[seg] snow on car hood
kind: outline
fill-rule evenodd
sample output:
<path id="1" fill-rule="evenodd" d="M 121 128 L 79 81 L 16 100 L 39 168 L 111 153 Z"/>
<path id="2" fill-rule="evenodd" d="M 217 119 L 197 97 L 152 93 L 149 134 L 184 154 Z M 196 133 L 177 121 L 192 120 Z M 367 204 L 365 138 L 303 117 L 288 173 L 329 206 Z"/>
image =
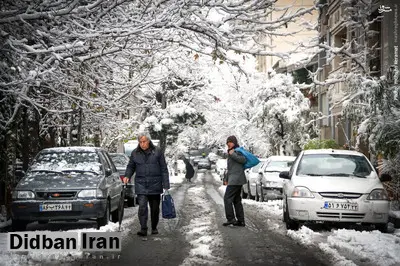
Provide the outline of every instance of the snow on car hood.
<path id="1" fill-rule="evenodd" d="M 374 177 L 363 178 L 355 177 L 343 177 L 321 176 L 294 176 L 292 179 L 294 186 L 303 186 L 308 188 L 313 192 L 339 192 L 370 193 L 374 189 L 379 188 L 383 188 L 383 186 L 378 178 Z"/>
<path id="2" fill-rule="evenodd" d="M 52 189 L 56 188 L 62 190 L 71 189 L 75 189 L 96 188 L 101 180 L 101 176 L 90 172 L 86 173 L 78 173 L 74 172 L 68 173 L 60 173 L 38 172 L 28 172 L 25 178 L 21 180 L 17 186 L 17 190 L 24 190 L 26 189 L 35 191 L 38 190 L 43 190 Z"/>

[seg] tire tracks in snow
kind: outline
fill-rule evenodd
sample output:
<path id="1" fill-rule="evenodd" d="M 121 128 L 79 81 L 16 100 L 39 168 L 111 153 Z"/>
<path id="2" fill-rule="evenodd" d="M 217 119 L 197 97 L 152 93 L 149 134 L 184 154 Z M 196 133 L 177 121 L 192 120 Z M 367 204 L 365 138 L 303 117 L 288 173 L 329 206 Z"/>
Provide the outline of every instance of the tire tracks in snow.
<path id="1" fill-rule="evenodd" d="M 219 232 L 215 217 L 216 215 L 215 210 L 203 184 L 204 178 L 204 173 L 199 172 L 195 180 L 195 184 L 188 188 L 186 194 L 186 202 L 184 208 L 187 224 L 180 229 L 191 247 L 188 255 L 181 265 L 228 265 L 223 252 L 223 240 L 221 235 Z"/>

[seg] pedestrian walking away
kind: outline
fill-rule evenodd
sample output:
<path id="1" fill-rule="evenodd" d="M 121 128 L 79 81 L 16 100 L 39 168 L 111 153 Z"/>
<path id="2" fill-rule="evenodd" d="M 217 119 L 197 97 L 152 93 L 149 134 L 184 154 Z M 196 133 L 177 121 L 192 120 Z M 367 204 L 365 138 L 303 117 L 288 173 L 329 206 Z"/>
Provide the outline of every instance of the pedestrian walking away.
<path id="1" fill-rule="evenodd" d="M 191 180 L 193 177 L 195 173 L 194 169 L 190 162 L 187 158 L 184 158 L 183 160 L 185 164 L 186 170 L 185 178 L 186 178 L 188 182 L 191 182 Z"/>
<path id="2" fill-rule="evenodd" d="M 241 153 L 234 150 L 235 148 L 239 147 L 237 138 L 234 136 L 229 136 L 227 139 L 228 153 L 226 178 L 227 185 L 226 190 L 224 195 L 224 199 L 225 213 L 227 221 L 222 225 L 226 226 L 230 225 L 239 226 L 245 226 L 244 213 L 242 202 L 241 193 L 242 186 L 246 183 L 246 179 L 243 166 L 246 162 L 246 159 Z"/>
<path id="3" fill-rule="evenodd" d="M 141 230 L 136 233 L 140 236 L 147 236 L 148 230 L 148 206 L 150 207 L 151 227 L 151 234 L 158 234 L 157 226 L 159 221 L 161 195 L 163 192 L 167 192 L 170 187 L 169 174 L 165 157 L 161 149 L 153 144 L 148 133 L 140 133 L 138 136 L 139 143 L 136 149 L 132 151 L 129 162 L 127 166 L 124 179 L 124 184 L 128 183 L 132 176 L 136 172 L 134 183 L 139 207 L 138 214 Z"/>

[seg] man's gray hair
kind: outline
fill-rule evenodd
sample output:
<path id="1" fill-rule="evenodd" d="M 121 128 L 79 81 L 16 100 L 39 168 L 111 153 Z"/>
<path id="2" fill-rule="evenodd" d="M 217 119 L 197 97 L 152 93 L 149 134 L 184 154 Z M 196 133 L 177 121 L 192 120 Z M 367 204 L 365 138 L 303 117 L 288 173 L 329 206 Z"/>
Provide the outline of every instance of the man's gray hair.
<path id="1" fill-rule="evenodd" d="M 144 136 L 145 137 L 150 141 L 151 141 L 151 137 L 149 132 L 140 132 L 138 135 L 138 140 L 140 140 L 140 138 Z"/>

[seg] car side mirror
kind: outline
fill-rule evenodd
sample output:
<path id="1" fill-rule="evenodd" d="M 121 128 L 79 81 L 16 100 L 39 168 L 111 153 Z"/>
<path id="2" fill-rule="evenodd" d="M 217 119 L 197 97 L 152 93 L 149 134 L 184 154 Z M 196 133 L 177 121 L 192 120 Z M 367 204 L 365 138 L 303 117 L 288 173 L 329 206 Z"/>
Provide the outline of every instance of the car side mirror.
<path id="1" fill-rule="evenodd" d="M 383 182 L 387 182 L 392 180 L 392 179 L 391 175 L 387 174 L 388 173 L 383 173 L 380 177 L 380 181 Z"/>
<path id="2" fill-rule="evenodd" d="M 279 177 L 285 179 L 290 179 L 289 175 L 289 171 L 283 171 L 279 173 Z"/>
<path id="3" fill-rule="evenodd" d="M 112 170 L 109 168 L 108 167 L 105 171 L 106 176 L 110 176 L 112 174 Z"/>

